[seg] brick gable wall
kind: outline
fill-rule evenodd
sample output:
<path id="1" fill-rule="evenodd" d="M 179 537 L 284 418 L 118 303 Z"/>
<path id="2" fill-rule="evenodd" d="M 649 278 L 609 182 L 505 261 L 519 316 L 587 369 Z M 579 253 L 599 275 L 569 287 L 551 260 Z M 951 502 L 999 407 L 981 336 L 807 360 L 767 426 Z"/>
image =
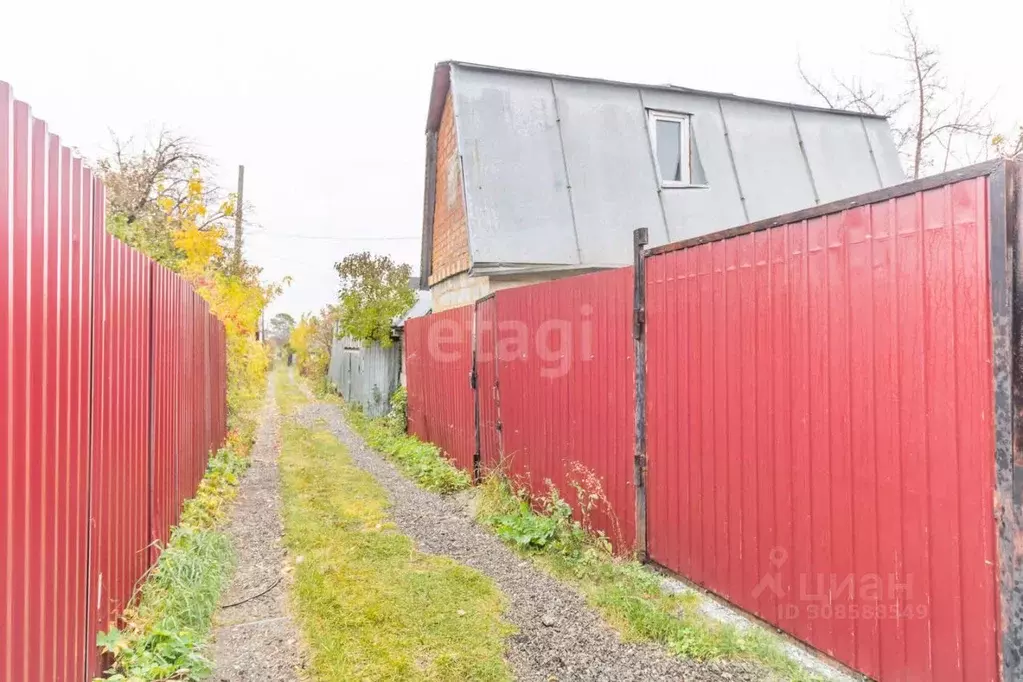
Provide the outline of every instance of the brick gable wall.
<path id="1" fill-rule="evenodd" d="M 467 270 L 470 264 L 468 246 L 467 226 L 462 185 L 462 174 L 455 130 L 452 99 L 450 92 L 445 102 L 438 133 L 437 150 L 436 185 L 433 224 L 432 268 L 428 284 L 432 285 Z"/>

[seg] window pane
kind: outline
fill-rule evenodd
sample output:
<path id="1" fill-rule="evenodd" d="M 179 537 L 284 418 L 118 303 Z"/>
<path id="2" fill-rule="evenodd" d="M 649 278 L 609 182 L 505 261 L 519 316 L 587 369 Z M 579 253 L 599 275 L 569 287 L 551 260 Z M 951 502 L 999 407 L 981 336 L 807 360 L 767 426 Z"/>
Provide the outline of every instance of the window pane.
<path id="1" fill-rule="evenodd" d="M 655 132 L 657 160 L 662 181 L 681 181 L 682 177 L 681 136 L 681 123 L 677 121 L 663 120 L 657 119 Z"/>

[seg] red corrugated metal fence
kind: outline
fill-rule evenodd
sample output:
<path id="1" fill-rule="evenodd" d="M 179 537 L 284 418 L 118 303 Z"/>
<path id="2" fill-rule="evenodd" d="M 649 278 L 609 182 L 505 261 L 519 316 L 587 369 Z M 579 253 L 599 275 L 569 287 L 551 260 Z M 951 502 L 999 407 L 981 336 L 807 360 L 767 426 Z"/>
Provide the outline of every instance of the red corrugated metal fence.
<path id="1" fill-rule="evenodd" d="M 439 445 L 460 468 L 472 474 L 475 452 L 474 393 L 471 382 L 474 344 L 479 402 L 479 453 L 483 473 L 498 468 L 538 495 L 546 494 L 551 483 L 561 496 L 578 508 L 579 486 L 606 499 L 592 503 L 588 521 L 620 547 L 632 545 L 636 533 L 632 476 L 633 362 L 631 332 L 632 269 L 621 269 L 501 291 L 473 305 L 407 321 L 405 331 L 409 432 Z"/>
<path id="2" fill-rule="evenodd" d="M 185 409 L 178 395 L 179 382 L 184 378 L 185 352 L 181 345 L 182 336 L 180 328 L 174 322 L 187 316 L 185 304 L 191 301 L 180 294 L 185 285 L 170 270 L 158 265 L 153 268 L 152 356 L 153 360 L 153 490 L 150 517 L 152 537 L 162 545 L 169 541 L 169 528 L 178 522 L 182 498 L 178 483 L 181 468 L 177 454 L 184 451 L 178 426 Z M 152 552 L 158 554 L 158 548 L 154 546 Z"/>
<path id="3" fill-rule="evenodd" d="M 0 682 L 90 679 L 101 671 L 94 635 L 114 622 L 158 553 L 149 549 L 154 541 L 165 542 L 182 500 L 194 492 L 210 451 L 220 445 L 226 433 L 226 362 L 223 326 L 209 315 L 208 306 L 185 282 L 105 233 L 103 188 L 79 159 L 0 82 L 0 451 Z M 185 393 L 198 399 L 184 403 Z"/>
<path id="4" fill-rule="evenodd" d="M 652 559 L 690 578 L 862 672 L 879 679 L 987 680 L 996 678 L 996 585 L 993 510 L 992 372 L 986 179 L 979 178 L 648 258 L 648 355 L 649 551 Z"/>
<path id="5" fill-rule="evenodd" d="M 435 443 L 463 470 L 472 472 L 475 447 L 474 407 L 474 394 L 470 381 L 472 370 L 472 307 L 463 307 L 408 321 L 405 328 L 408 395 L 407 405 L 409 430 L 421 439 Z"/>
<path id="6" fill-rule="evenodd" d="M 634 309 L 631 268 L 500 291 L 475 305 L 478 449 L 485 471 L 496 467 L 542 494 L 549 480 L 573 506 L 579 506 L 569 472 L 576 462 L 595 473 L 622 528 L 626 548 L 644 539 L 635 530 L 637 499 L 646 501 L 644 556 L 692 580 L 867 675 L 883 680 L 1017 680 L 1023 673 L 1023 447 L 1013 434 L 1023 430 L 1023 364 L 1018 359 L 1023 323 L 1023 275 L 1016 243 L 1023 229 L 1018 166 L 999 161 L 642 253 L 646 296 Z M 440 429 L 423 427 L 440 417 L 446 431 L 462 433 L 454 460 L 471 469 L 473 411 L 451 412 L 444 365 L 430 364 L 425 331 L 443 319 L 471 320 L 470 307 L 408 322 L 410 431 L 427 439 Z M 636 401 L 633 320 L 646 359 Z M 471 353 L 471 332 L 457 337 L 462 360 Z M 466 401 L 463 371 L 457 373 L 458 400 Z M 597 527 L 614 536 L 608 518 L 598 518 Z M 646 451 L 635 452 L 637 433 L 645 436 Z M 637 491 L 634 457 L 643 478 Z"/>
<path id="7" fill-rule="evenodd" d="M 616 547 L 632 547 L 635 535 L 634 487 L 632 470 L 634 397 L 631 325 L 632 269 L 625 268 L 496 292 L 501 416 L 505 473 L 538 494 L 546 493 L 549 481 L 575 510 L 580 508 L 577 485 L 606 498 L 594 504 L 590 520 L 594 528 L 605 532 Z"/>
<path id="8" fill-rule="evenodd" d="M 136 583 L 150 564 L 149 495 L 150 389 L 150 263 L 146 258 L 107 233 L 96 231 L 94 237 L 95 300 L 92 409 L 93 417 L 91 457 L 91 531 L 90 595 L 91 630 L 87 641 L 94 641 L 96 631 L 105 630 L 130 601 Z"/>
<path id="9" fill-rule="evenodd" d="M 81 679 L 88 654 L 85 650 L 88 464 L 91 247 L 91 188 L 84 189 L 82 166 L 41 121 L 33 120 L 27 105 L 13 100 L 10 87 L 0 82 L 0 438 L 0 565 L 0 680 Z"/>

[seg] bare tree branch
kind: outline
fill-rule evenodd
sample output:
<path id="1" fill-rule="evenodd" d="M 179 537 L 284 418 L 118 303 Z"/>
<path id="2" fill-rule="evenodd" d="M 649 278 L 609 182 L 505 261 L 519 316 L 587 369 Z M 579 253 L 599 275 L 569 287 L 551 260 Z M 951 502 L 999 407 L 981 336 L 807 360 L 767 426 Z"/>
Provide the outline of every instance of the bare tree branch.
<path id="1" fill-rule="evenodd" d="M 156 209 L 160 198 L 169 197 L 176 203 L 186 194 L 189 180 L 194 172 L 210 169 L 211 164 L 208 158 L 197 150 L 196 142 L 185 136 L 175 134 L 163 127 L 155 137 L 138 149 L 133 138 L 121 139 L 111 134 L 114 151 L 112 156 L 99 160 L 98 169 L 107 189 L 108 204 L 111 212 L 125 216 L 129 224 L 146 217 L 148 213 Z"/>
<path id="2" fill-rule="evenodd" d="M 866 85 L 859 78 L 841 79 L 833 76 L 828 87 L 808 76 L 801 62 L 796 62 L 800 76 L 815 96 L 832 108 L 845 108 L 884 116 L 889 119 L 894 141 L 913 178 L 918 178 L 925 171 L 936 164 L 945 169 L 962 157 L 974 156 L 979 148 L 982 155 L 990 148 L 992 124 L 987 104 L 975 105 L 964 91 L 953 92 L 942 71 L 940 51 L 924 41 L 911 12 L 904 9 L 896 31 L 899 41 L 898 49 L 881 53 L 880 56 L 897 64 L 900 77 L 906 86 L 905 92 L 893 97 L 880 88 Z"/>
<path id="3" fill-rule="evenodd" d="M 803 67 L 801 57 L 797 57 L 797 68 L 803 81 L 819 98 L 823 100 L 827 107 L 834 109 L 837 108 L 833 100 L 824 89 L 820 82 L 811 78 L 806 72 Z"/>

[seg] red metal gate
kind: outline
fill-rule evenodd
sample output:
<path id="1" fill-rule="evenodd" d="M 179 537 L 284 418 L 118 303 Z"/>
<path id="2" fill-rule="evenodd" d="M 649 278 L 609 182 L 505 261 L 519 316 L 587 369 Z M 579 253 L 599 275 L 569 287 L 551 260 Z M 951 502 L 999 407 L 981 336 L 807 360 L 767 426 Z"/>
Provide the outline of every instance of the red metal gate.
<path id="1" fill-rule="evenodd" d="M 655 249 L 647 261 L 647 409 L 650 557 L 866 674 L 882 680 L 998 680 L 998 619 L 993 486 L 992 317 L 989 267 L 988 178 L 978 177 L 861 201 L 702 240 L 707 243 Z"/>
<path id="2" fill-rule="evenodd" d="M 547 494 L 549 481 L 576 510 L 580 507 L 578 483 L 604 497 L 596 503 L 589 520 L 595 529 L 605 532 L 616 548 L 631 548 L 635 538 L 635 491 L 633 480 L 634 361 L 631 330 L 632 268 L 622 268 L 499 291 L 495 295 L 498 318 L 498 361 L 504 466 L 509 475 L 538 495 Z"/>
<path id="3" fill-rule="evenodd" d="M 470 382 L 472 370 L 472 339 L 473 307 L 467 306 L 408 320 L 405 327 L 406 368 L 408 379 L 408 431 L 423 440 L 437 444 L 458 467 L 472 474 L 475 449 L 475 403 L 474 392 Z"/>
<path id="4" fill-rule="evenodd" d="M 475 325 L 474 329 L 476 376 L 478 399 L 479 440 L 481 472 L 483 475 L 500 467 L 501 457 L 501 444 L 497 350 L 497 319 L 496 300 L 493 295 L 477 302 L 475 306 Z"/>

